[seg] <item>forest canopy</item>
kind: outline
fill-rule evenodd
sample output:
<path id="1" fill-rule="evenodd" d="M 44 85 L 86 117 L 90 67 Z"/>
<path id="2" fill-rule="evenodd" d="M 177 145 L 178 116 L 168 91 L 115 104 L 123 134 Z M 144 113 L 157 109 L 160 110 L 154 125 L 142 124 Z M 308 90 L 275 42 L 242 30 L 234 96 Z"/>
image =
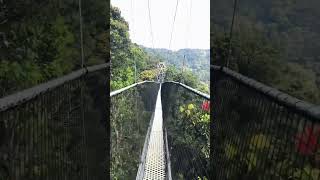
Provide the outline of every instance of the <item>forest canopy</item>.
<path id="1" fill-rule="evenodd" d="M 81 52 L 79 10 L 79 0 L 55 1 L 44 0 L 40 1 L 19 0 L 13 1 L 0 1 L 1 10 L 0 19 L 0 97 L 35 85 L 63 75 L 81 67 Z M 98 0 L 82 1 L 83 43 L 85 65 L 101 64 L 105 62 L 107 58 L 107 41 L 108 35 L 106 13 L 108 11 L 106 2 Z"/>
<path id="2" fill-rule="evenodd" d="M 282 1 L 272 0 L 265 0 L 259 1 L 249 0 L 239 1 L 237 6 L 231 45 L 230 68 L 231 68 L 245 75 L 279 89 L 301 99 L 318 104 L 320 103 L 320 58 L 320 25 L 318 21 L 320 14 L 318 10 L 319 5 L 319 1 L 313 0 L 306 2 L 294 0 L 286 0 Z M 212 32 L 211 37 L 212 44 L 211 51 L 213 64 L 226 65 L 228 50 L 230 25 L 232 20 L 233 0 L 227 0 L 225 1 L 216 1 L 211 9 Z"/>

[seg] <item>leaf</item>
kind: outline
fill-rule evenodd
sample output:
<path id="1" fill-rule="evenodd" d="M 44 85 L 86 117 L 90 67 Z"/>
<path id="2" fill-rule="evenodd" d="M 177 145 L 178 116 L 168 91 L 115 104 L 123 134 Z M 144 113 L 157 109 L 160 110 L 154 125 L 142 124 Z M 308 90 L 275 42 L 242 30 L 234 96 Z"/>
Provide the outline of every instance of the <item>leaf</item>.
<path id="1" fill-rule="evenodd" d="M 252 149 L 256 149 L 254 148 L 260 149 L 269 148 L 271 144 L 270 139 L 268 136 L 262 134 L 259 134 L 255 135 L 251 138 L 250 143 L 250 148 Z"/>
<path id="2" fill-rule="evenodd" d="M 247 161 L 246 159 L 248 167 L 248 171 L 250 171 L 254 169 L 256 167 L 257 163 L 257 157 L 255 153 L 253 153 L 251 152 L 247 154 Z"/>
<path id="3" fill-rule="evenodd" d="M 180 105 L 179 110 L 180 112 L 184 112 L 184 108 L 181 106 Z"/>
<path id="4" fill-rule="evenodd" d="M 320 169 L 314 168 L 311 170 L 311 175 L 314 180 L 315 180 L 319 179 L 317 178 L 320 177 Z"/>
<path id="5" fill-rule="evenodd" d="M 189 111 L 190 110 L 194 109 L 194 105 L 193 104 L 189 104 L 188 107 Z"/>
<path id="6" fill-rule="evenodd" d="M 40 170 L 39 166 L 34 166 L 33 170 L 36 176 L 40 176 Z"/>
<path id="7" fill-rule="evenodd" d="M 191 111 L 189 109 L 185 111 L 188 117 L 191 113 Z"/>
<path id="8" fill-rule="evenodd" d="M 228 159 L 232 159 L 236 156 L 238 152 L 235 146 L 231 144 L 227 144 L 225 147 L 225 153 Z"/>

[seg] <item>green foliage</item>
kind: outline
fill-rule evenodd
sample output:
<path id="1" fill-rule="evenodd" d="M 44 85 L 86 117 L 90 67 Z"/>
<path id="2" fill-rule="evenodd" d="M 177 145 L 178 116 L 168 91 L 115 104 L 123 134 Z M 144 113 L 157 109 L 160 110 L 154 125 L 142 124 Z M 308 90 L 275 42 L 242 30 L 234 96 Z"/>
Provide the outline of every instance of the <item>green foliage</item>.
<path id="1" fill-rule="evenodd" d="M 207 179 L 208 174 L 203 170 L 209 168 L 210 140 L 210 113 L 207 109 L 203 108 L 203 105 L 206 101 L 200 97 L 192 93 L 180 86 L 175 84 L 165 84 L 162 88 L 163 112 L 167 130 L 171 156 L 170 155 L 172 174 L 173 179 Z"/>
<path id="2" fill-rule="evenodd" d="M 134 83 L 134 73 L 131 67 L 126 67 L 128 68 L 120 69 L 117 71 L 113 71 L 112 78 L 113 79 L 110 83 L 111 87 L 114 89 L 120 89 L 120 88 L 128 86 Z M 113 74 L 115 74 L 118 76 L 114 77 L 115 75 Z"/>
<path id="3" fill-rule="evenodd" d="M 79 20 L 78 1 L 70 0 L 62 2 L 58 1 L 47 1 L 49 0 L 35 2 L 18 0 L 19 1 L 4 1 L 0 3 L 2 8 L 0 34 L 0 81 L 1 85 L 0 96 L 7 95 L 15 91 L 21 90 L 63 75 L 79 68 L 81 63 Z M 98 0 L 83 1 L 83 23 L 85 28 L 83 30 L 85 64 L 91 65 L 104 63 L 109 50 L 107 50 L 107 31 L 105 15 L 106 15 L 106 4 Z"/>
<path id="4" fill-rule="evenodd" d="M 151 109 L 154 109 L 154 104 L 156 100 L 159 85 L 154 83 L 147 86 L 141 86 L 138 88 L 134 87 L 129 89 L 124 93 L 111 98 L 110 120 L 111 130 L 111 150 L 110 171 L 111 179 L 134 179 L 137 174 L 140 161 L 140 158 L 144 144 L 150 120 L 152 114 Z"/>
<path id="5" fill-rule="evenodd" d="M 206 84 L 201 82 L 198 84 L 198 88 L 197 89 L 202 92 L 205 93 L 210 94 L 210 90 L 208 84 Z"/>
<path id="6" fill-rule="evenodd" d="M 209 50 L 195 49 L 181 49 L 177 51 L 173 51 L 165 49 L 154 49 L 143 47 L 144 50 L 149 53 L 156 58 L 159 59 L 168 64 L 173 65 L 177 67 L 182 67 L 183 65 L 183 61 L 185 61 L 185 66 L 192 71 L 195 75 L 199 77 L 199 79 L 207 84 L 209 84 L 210 78 L 210 68 L 209 70 L 210 55 Z"/>
<path id="7" fill-rule="evenodd" d="M 225 148 L 224 150 L 225 154 L 228 159 L 233 159 L 238 153 L 237 147 L 231 144 L 226 144 L 224 148 Z"/>
<path id="8" fill-rule="evenodd" d="M 136 63 L 137 76 L 138 80 L 154 80 L 155 74 L 154 70 L 153 70 L 156 66 L 157 60 L 150 59 L 150 56 L 142 49 L 137 45 L 131 42 L 129 35 L 129 28 L 128 24 L 122 16 L 120 10 L 115 7 L 111 7 L 111 29 L 110 33 L 111 59 L 112 66 L 111 75 L 111 83 L 110 83 L 112 91 L 129 85 L 135 83 L 135 73 L 134 66 Z"/>
<path id="9" fill-rule="evenodd" d="M 209 85 L 200 81 L 199 80 L 197 76 L 189 70 L 187 70 L 183 71 L 178 69 L 174 66 L 172 65 L 168 65 L 167 68 L 166 72 L 165 81 L 174 81 L 183 83 L 189 86 L 197 89 L 205 93 L 209 93 Z"/>
<path id="10" fill-rule="evenodd" d="M 276 85 L 278 88 L 287 92 L 292 95 L 302 99 L 305 99 L 311 102 L 318 103 L 320 100 L 320 95 L 319 90 L 316 84 L 316 77 L 315 73 L 311 70 L 306 69 L 301 66 L 301 65 L 293 63 L 288 63 L 285 67 L 282 72 L 281 78 L 279 81 Z"/>
<path id="11" fill-rule="evenodd" d="M 157 71 L 155 70 L 144 70 L 146 71 L 142 71 L 139 76 L 139 80 L 140 79 L 144 81 L 146 80 L 150 81 L 154 81 L 156 79 L 157 75 Z"/>
<path id="12" fill-rule="evenodd" d="M 320 174 L 319 168 L 315 164 L 307 162 L 301 166 L 301 161 L 303 157 L 297 153 L 297 151 L 290 149 L 293 147 L 282 147 L 287 143 L 286 141 L 287 139 L 276 138 L 275 135 L 268 135 L 260 133 L 250 135 L 247 140 L 242 138 L 237 144 L 233 144 L 227 143 L 224 146 L 225 158 L 225 163 L 246 168 L 246 173 L 242 172 L 242 175 L 246 174 L 246 176 L 252 177 L 255 179 L 262 179 L 265 177 L 286 179 L 290 178 L 299 179 L 317 179 Z M 240 177 L 237 171 L 233 172 L 229 171 L 228 175 L 230 179 L 237 179 Z M 316 157 L 310 156 L 310 161 L 317 161 Z M 264 169 L 261 169 L 261 163 L 267 164 L 271 164 L 268 166 L 263 166 Z M 240 144 L 241 152 L 237 148 Z M 260 171 L 263 170 L 263 173 Z"/>
<path id="13" fill-rule="evenodd" d="M 136 89 L 132 89 L 124 96 L 117 96 L 111 99 L 111 104 L 113 105 L 111 109 L 111 137 L 112 141 L 111 148 L 111 162 L 110 174 L 113 179 L 131 179 L 135 177 L 138 169 L 140 152 L 143 145 L 145 135 L 146 131 L 147 122 L 146 121 L 149 117 L 148 115 L 146 118 L 146 112 L 142 111 L 137 112 L 131 110 L 136 108 L 138 108 L 134 106 L 142 106 L 141 103 L 140 97 L 135 97 Z M 138 122 L 142 124 L 140 124 L 132 122 Z M 139 104 L 134 104 L 138 102 Z M 144 126 L 141 130 L 140 128 Z M 139 120 L 135 118 L 139 118 Z"/>
<path id="14" fill-rule="evenodd" d="M 319 89 L 320 81 L 320 65 L 319 61 L 320 35 L 320 27 L 318 21 L 320 14 L 317 8 L 320 4 L 319 1 L 313 0 L 306 2 L 291 0 L 278 1 L 274 0 L 264 1 L 245 0 L 240 2 L 236 17 L 231 48 L 230 67 L 238 71 L 243 74 L 263 82 L 279 89 L 299 98 L 315 103 L 320 103 L 320 93 Z M 211 37 L 212 51 L 214 63 L 220 65 L 226 65 L 226 59 L 228 52 L 229 34 L 230 26 L 233 3 L 233 1 L 218 1 L 213 8 L 211 16 L 213 26 Z"/>
<path id="15" fill-rule="evenodd" d="M 246 35 L 241 34 L 241 40 L 236 38 L 232 40 L 232 51 L 230 59 L 230 67 L 240 73 L 277 88 L 292 95 L 305 100 L 316 103 L 320 101 L 319 97 L 320 93 L 316 83 L 315 73 L 296 63 L 291 63 L 281 60 L 283 56 L 281 54 L 279 50 L 280 49 L 273 41 L 269 42 L 258 29 L 250 29 L 250 32 L 245 33 Z M 222 64 L 226 65 L 226 52 L 228 52 L 227 46 L 228 40 L 224 35 L 218 35 L 214 40 L 214 46 L 212 47 L 214 63 L 222 65 Z"/>

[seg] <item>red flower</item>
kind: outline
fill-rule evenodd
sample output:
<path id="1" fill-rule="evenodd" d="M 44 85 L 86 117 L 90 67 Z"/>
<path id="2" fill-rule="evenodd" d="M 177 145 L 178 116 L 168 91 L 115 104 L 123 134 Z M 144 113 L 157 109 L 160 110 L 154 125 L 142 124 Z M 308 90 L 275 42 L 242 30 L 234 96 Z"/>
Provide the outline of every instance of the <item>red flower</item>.
<path id="1" fill-rule="evenodd" d="M 210 109 L 210 101 L 203 101 L 202 106 L 201 108 L 205 111 L 208 111 L 209 113 Z"/>
<path id="2" fill-rule="evenodd" d="M 296 147 L 299 153 L 303 155 L 310 155 L 314 154 L 318 147 L 319 147 L 318 142 L 319 134 L 320 136 L 319 126 L 317 126 L 313 128 L 309 126 L 307 127 L 305 127 L 304 131 L 296 135 Z M 315 130 L 317 131 L 314 131 Z"/>

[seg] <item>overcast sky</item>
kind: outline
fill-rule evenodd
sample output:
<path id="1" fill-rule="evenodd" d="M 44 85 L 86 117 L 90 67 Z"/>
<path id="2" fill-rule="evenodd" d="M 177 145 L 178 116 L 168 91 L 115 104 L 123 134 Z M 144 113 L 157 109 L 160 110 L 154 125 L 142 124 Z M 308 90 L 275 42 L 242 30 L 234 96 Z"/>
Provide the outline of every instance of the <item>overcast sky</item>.
<path id="1" fill-rule="evenodd" d="M 175 50 L 186 48 L 209 49 L 210 43 L 210 0 L 179 0 L 177 13 L 171 45 L 170 49 Z M 111 0 L 112 5 L 120 8 L 122 15 L 129 23 L 130 33 L 130 37 L 132 41 L 140 45 L 143 45 L 147 47 L 152 47 L 148 10 L 148 0 Z M 154 41 L 154 48 L 164 48 L 168 49 L 169 47 L 170 36 L 172 28 L 174 13 L 176 4 L 176 0 L 149 0 L 150 2 L 152 31 L 153 31 Z M 190 12 L 190 4 L 192 8 Z M 188 29 L 188 24 L 190 28 Z"/>

